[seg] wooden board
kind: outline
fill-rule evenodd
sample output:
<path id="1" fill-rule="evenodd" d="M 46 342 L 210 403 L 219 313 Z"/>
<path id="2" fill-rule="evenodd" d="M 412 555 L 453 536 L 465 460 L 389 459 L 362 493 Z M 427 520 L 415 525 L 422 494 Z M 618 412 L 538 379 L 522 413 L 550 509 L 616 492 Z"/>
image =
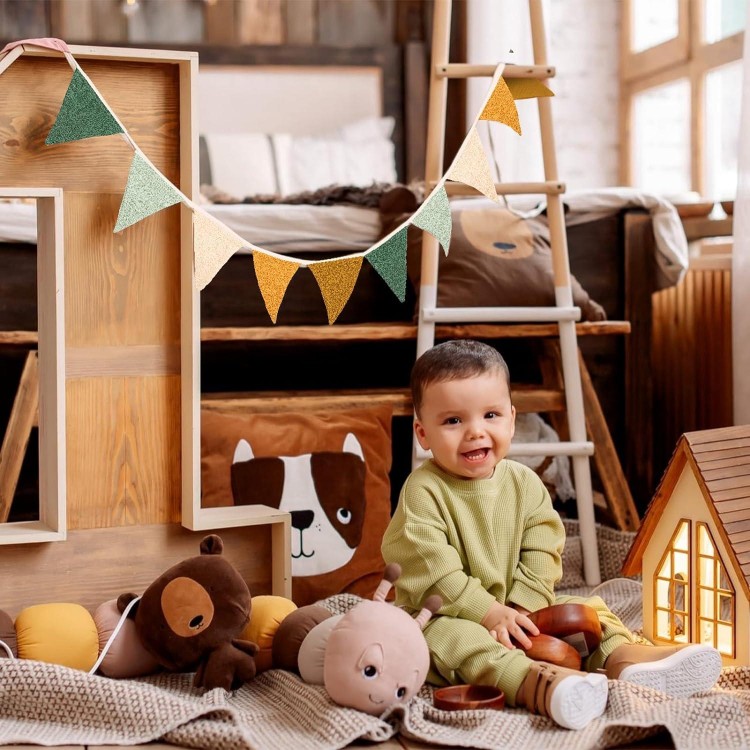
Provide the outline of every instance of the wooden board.
<path id="1" fill-rule="evenodd" d="M 72 529 L 180 521 L 179 504 L 182 493 L 182 435 L 180 355 L 182 348 L 181 256 L 184 250 L 180 205 L 163 210 L 116 235 L 113 230 L 133 154 L 132 148 L 116 134 L 46 147 L 44 140 L 57 115 L 73 71 L 62 56 L 26 55 L 18 59 L 0 78 L 3 106 L 0 115 L 0 136 L 5 146 L 0 155 L 0 185 L 61 186 L 64 190 L 65 220 L 64 261 L 66 326 L 65 337 L 66 359 L 72 360 L 67 382 L 68 527 Z M 93 53 L 77 54 L 76 59 L 142 150 L 164 176 L 191 196 L 194 179 L 190 171 L 180 174 L 182 152 L 192 150 L 192 135 L 181 115 L 181 106 L 191 107 L 181 86 L 180 65 L 190 67 L 196 55 L 171 53 L 174 61 L 159 61 L 153 52 L 121 51 Z M 178 362 L 171 370 L 143 363 L 150 352 L 152 360 L 165 349 L 172 353 L 165 361 Z M 131 371 L 122 374 L 112 363 L 131 359 Z"/>

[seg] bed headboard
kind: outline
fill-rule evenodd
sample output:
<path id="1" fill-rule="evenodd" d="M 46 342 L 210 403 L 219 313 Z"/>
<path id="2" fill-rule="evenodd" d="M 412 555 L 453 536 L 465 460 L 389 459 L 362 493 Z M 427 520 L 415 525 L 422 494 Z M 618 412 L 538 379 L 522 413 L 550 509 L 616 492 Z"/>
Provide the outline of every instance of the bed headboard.
<path id="1" fill-rule="evenodd" d="M 395 45 L 375 48 L 348 48 L 321 46 L 278 45 L 272 46 L 217 47 L 209 46 L 198 47 L 199 59 L 198 103 L 200 132 L 284 132 L 294 135 L 316 135 L 363 118 L 392 115 L 395 122 L 393 137 L 399 179 L 405 180 L 405 154 L 407 148 L 423 148 L 418 144 L 405 144 L 405 110 L 403 49 Z"/>

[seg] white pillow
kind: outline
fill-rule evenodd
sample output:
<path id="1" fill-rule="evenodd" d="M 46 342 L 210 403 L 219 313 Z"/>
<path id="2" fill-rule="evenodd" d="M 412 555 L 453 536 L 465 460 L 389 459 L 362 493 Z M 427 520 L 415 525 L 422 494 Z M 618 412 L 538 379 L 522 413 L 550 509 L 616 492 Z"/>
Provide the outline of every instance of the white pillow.
<path id="1" fill-rule="evenodd" d="M 397 178 L 395 159 L 395 149 L 391 136 L 395 123 L 392 117 L 361 120 L 342 127 L 336 133 L 320 136 L 296 136 L 281 134 L 272 136 L 277 162 L 280 193 L 284 195 L 321 188 L 333 184 L 359 186 L 367 186 L 375 182 L 395 182 Z"/>
<path id="2" fill-rule="evenodd" d="M 254 134 L 204 134 L 210 164 L 211 182 L 213 186 L 233 196 L 240 198 L 260 194 L 277 194 L 279 190 L 274 151 L 270 136 L 259 133 Z"/>
<path id="3" fill-rule="evenodd" d="M 204 134 L 210 164 L 211 184 L 222 191 L 239 198 L 260 194 L 272 194 L 289 195 L 304 191 L 310 191 L 333 184 L 359 186 L 367 186 L 375 182 L 396 182 L 395 148 L 391 137 L 396 123 L 393 117 L 363 119 L 343 126 L 333 133 L 319 136 L 293 136 L 289 134 Z"/>

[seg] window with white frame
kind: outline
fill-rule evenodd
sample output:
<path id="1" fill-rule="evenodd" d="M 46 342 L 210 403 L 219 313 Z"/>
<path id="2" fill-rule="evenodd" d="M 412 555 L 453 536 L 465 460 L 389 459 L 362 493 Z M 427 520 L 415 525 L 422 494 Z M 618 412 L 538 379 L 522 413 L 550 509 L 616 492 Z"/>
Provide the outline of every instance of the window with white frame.
<path id="1" fill-rule="evenodd" d="M 732 200 L 736 191 L 743 39 L 749 0 L 625 0 L 621 3 L 623 39 L 622 70 L 622 138 L 621 183 L 673 198 L 694 192 L 713 200 Z"/>

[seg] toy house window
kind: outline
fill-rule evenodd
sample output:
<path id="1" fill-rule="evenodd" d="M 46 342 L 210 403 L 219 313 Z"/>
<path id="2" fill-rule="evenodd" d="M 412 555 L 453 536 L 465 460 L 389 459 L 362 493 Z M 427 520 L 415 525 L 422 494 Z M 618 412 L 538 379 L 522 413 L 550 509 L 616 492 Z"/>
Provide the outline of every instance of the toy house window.
<path id="1" fill-rule="evenodd" d="M 664 554 L 660 561 L 654 580 L 655 598 L 655 624 L 654 631 L 657 638 L 678 643 L 688 643 L 690 639 L 690 525 L 689 520 L 681 520 L 678 525 Z"/>
<path id="2" fill-rule="evenodd" d="M 697 570 L 697 594 L 698 604 L 697 611 L 700 642 L 715 647 L 724 655 L 734 657 L 735 592 L 706 524 L 700 522 L 697 526 L 698 541 Z"/>

